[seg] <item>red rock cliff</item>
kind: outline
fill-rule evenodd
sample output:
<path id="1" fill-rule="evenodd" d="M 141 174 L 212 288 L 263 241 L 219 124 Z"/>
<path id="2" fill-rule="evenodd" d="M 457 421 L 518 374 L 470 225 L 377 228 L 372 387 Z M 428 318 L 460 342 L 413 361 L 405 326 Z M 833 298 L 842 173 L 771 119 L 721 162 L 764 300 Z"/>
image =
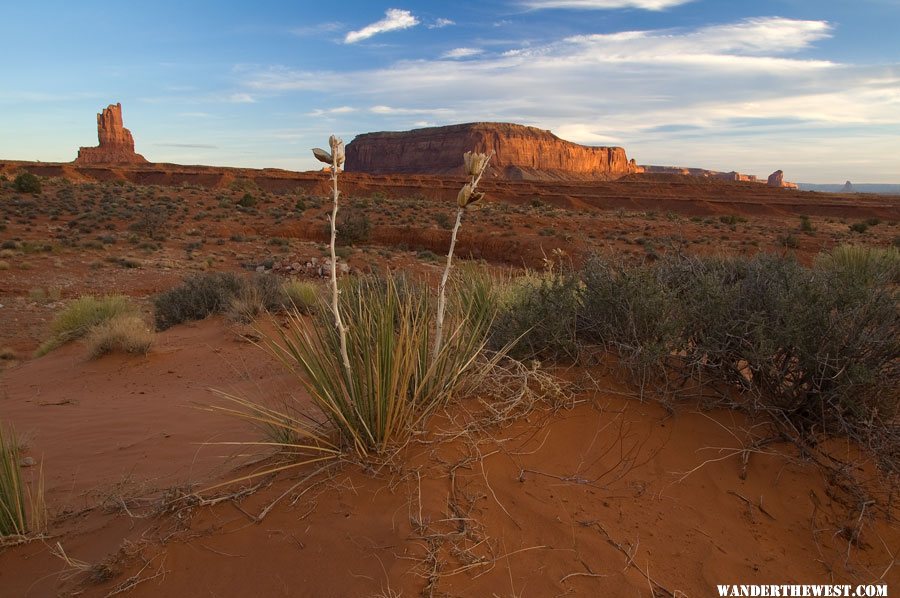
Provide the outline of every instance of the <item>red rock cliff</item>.
<path id="1" fill-rule="evenodd" d="M 368 133 L 357 136 L 346 148 L 346 163 L 348 171 L 378 174 L 406 173 L 411 174 L 462 174 L 462 154 L 467 151 L 494 152 L 490 170 L 490 176 L 511 179 L 611 179 L 643 170 L 633 162 L 629 161 L 622 147 L 589 147 L 562 140 L 548 131 L 521 125 L 505 123 L 470 123 L 465 124 L 420 129 L 404 132 L 388 132 Z"/>
<path id="2" fill-rule="evenodd" d="M 80 164 L 147 163 L 147 161 L 142 155 L 135 153 L 133 136 L 129 130 L 124 128 L 121 104 L 119 103 L 110 105 L 97 115 L 97 121 L 99 145 L 95 147 L 80 147 L 75 163 Z"/>

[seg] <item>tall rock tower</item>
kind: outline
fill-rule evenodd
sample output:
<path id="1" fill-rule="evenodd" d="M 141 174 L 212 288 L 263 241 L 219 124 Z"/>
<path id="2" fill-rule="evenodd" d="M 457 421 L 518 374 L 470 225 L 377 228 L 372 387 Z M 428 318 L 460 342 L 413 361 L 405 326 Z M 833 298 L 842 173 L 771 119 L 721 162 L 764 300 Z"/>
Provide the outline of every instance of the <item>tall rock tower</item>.
<path id="1" fill-rule="evenodd" d="M 134 152 L 134 140 L 131 133 L 123 124 L 121 102 L 103 109 L 97 116 L 98 139 L 99 145 L 95 147 L 81 147 L 74 164 L 100 164 L 147 163 L 146 158 Z"/>

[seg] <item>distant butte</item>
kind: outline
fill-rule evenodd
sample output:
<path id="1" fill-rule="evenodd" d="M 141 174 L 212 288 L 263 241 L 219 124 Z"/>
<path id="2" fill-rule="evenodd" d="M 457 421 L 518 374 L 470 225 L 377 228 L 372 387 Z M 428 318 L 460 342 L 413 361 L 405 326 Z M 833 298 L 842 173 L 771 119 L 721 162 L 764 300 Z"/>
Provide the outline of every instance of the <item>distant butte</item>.
<path id="1" fill-rule="evenodd" d="M 95 147 L 81 147 L 74 163 L 80 165 L 107 164 L 133 164 L 148 163 L 142 155 L 135 153 L 133 136 L 129 130 L 123 126 L 122 110 L 121 103 L 109 106 L 97 114 L 97 124 L 99 145 Z"/>
<path id="2" fill-rule="evenodd" d="M 623 148 L 585 146 L 563 140 L 546 130 L 510 123 L 479 122 L 439 127 L 425 128 L 402 132 L 377 132 L 358 135 L 346 148 L 347 171 L 375 174 L 462 174 L 462 153 L 472 150 L 485 153 L 493 152 L 488 177 L 512 180 L 609 180 L 643 171 L 633 160 L 629 161 Z"/>

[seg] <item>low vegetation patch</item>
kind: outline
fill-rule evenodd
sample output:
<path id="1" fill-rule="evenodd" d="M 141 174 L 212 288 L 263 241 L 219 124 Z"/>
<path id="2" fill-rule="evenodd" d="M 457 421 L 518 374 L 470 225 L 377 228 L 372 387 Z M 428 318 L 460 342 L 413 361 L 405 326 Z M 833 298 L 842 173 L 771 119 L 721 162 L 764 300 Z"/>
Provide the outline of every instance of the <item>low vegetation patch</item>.
<path id="1" fill-rule="evenodd" d="M 24 172 L 16 176 L 13 182 L 13 187 L 16 191 L 21 193 L 40 194 L 42 191 L 41 181 L 35 174 Z"/>
<path id="2" fill-rule="evenodd" d="M 84 337 L 95 327 L 117 316 L 136 315 L 139 310 L 123 295 L 108 295 L 103 297 L 83 296 L 73 301 L 61 312 L 56 316 L 51 324 L 51 338 L 41 345 L 37 353 L 39 357 L 69 341 Z"/>
<path id="3" fill-rule="evenodd" d="M 155 323 L 157 330 L 163 330 L 180 323 L 204 319 L 210 315 L 224 313 L 239 321 L 247 321 L 266 311 L 282 310 L 289 300 L 279 278 L 270 274 L 260 274 L 247 278 L 232 273 L 216 272 L 208 272 L 188 277 L 178 286 L 154 297 Z"/>
<path id="4" fill-rule="evenodd" d="M 155 338 L 155 334 L 140 316 L 124 314 L 116 316 L 94 327 L 87 338 L 90 358 L 97 358 L 109 353 L 147 354 Z"/>
<path id="5" fill-rule="evenodd" d="M 636 375 L 641 384 L 657 379 L 663 386 L 672 380 L 671 371 L 702 382 L 706 388 L 736 391 L 747 400 L 741 405 L 768 412 L 800 433 L 846 434 L 870 446 L 889 435 L 898 448 L 893 420 L 900 412 L 900 394 L 895 383 L 900 377 L 900 306 L 898 291 L 898 258 L 895 248 L 879 249 L 847 246 L 822 254 L 811 269 L 789 257 L 760 254 L 752 258 L 674 257 L 651 264 L 627 265 L 594 255 L 581 269 L 527 277 L 511 282 L 504 293 L 496 294 L 499 309 L 489 336 L 495 346 L 520 337 L 514 350 L 522 357 L 578 359 L 595 348 L 614 349 L 620 356 L 619 362 Z"/>
<path id="6" fill-rule="evenodd" d="M 25 484 L 20 467 L 21 451 L 13 429 L 7 429 L 0 421 L 0 547 L 4 538 L 43 533 L 47 525 L 47 512 L 44 500 L 43 480 L 42 471 L 38 472 L 37 483 L 33 485 Z"/>

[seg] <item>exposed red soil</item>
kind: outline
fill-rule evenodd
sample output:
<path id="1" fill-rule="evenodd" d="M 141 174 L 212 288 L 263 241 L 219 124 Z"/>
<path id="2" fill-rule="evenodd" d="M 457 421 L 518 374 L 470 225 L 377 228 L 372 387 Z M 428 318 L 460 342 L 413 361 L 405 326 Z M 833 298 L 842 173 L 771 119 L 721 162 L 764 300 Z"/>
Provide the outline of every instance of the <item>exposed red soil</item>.
<path id="1" fill-rule="evenodd" d="M 478 405 L 454 405 L 387 466 L 375 469 L 348 462 L 297 484 L 306 472 L 291 472 L 247 496 L 208 507 L 169 499 L 245 473 L 249 450 L 207 443 L 260 439 L 252 425 L 195 407 L 216 402 L 210 387 L 273 402 L 292 395 L 305 404 L 300 386 L 261 350 L 240 338 L 245 329 L 219 317 L 162 332 L 147 357 L 110 356 L 88 361 L 84 346 L 74 342 L 40 358 L 31 358 L 54 314 L 70 299 L 88 293 L 124 292 L 148 310 L 150 296 L 174 285 L 185 275 L 208 269 L 235 271 L 323 257 L 325 179 L 319 174 L 160 165 L 111 169 L 7 162 L 0 169 L 11 178 L 21 167 L 46 177 L 42 196 L 21 196 L 0 182 L 1 240 L 12 242 L 0 255 L 0 343 L 18 356 L 0 371 L 0 421 L 12 423 L 27 442 L 26 454 L 43 461 L 52 520 L 49 539 L 0 551 L 0 596 L 106 595 L 136 582 L 131 595 L 305 596 L 434 595 L 470 596 L 649 595 L 710 596 L 719 583 L 900 583 L 893 559 L 900 551 L 896 509 L 871 487 L 879 502 L 864 511 L 792 445 L 778 442 L 754 446 L 769 430 L 740 414 L 683 403 L 669 413 L 654 402 L 640 402 L 629 385 L 599 366 L 564 374 L 584 383 L 588 374 L 599 381 L 576 392 L 577 407 L 555 410 L 545 406 L 511 425 L 458 434 Z M 558 248 L 574 259 L 591 251 L 609 251 L 635 259 L 654 259 L 667 251 L 746 254 L 764 251 L 792 252 L 807 263 L 819 251 L 847 241 L 886 246 L 897 242 L 898 198 L 804 193 L 748 184 L 702 181 L 652 175 L 605 183 L 487 182 L 489 202 L 465 218 L 458 251 L 499 265 L 537 267 Z M 381 177 L 348 174 L 342 178 L 348 208 L 365 212 L 373 223 L 371 238 L 345 254 L 352 269 L 411 270 L 432 277 L 441 270 L 434 255 L 444 253 L 450 236 L 442 220 L 451 214 L 459 178 Z M 875 477 L 866 453 L 834 441 L 832 455 L 857 464 L 860 477 Z M 131 225 L 159 210 L 169 213 L 157 238 Z M 50 552 L 58 541 L 68 556 L 96 566 L 79 574 Z M 864 235 L 849 231 L 849 223 L 878 218 Z M 284 494 L 283 499 L 258 523 L 251 518 Z M 246 192 L 257 200 L 251 209 L 235 207 Z M 800 231 L 800 214 L 809 216 L 813 231 Z"/>
<path id="2" fill-rule="evenodd" d="M 43 458 L 49 502 L 59 514 L 52 538 L 0 552 L 0 582 L 11 597 L 62 594 L 107 595 L 136 574 L 147 581 L 133 588 L 132 596 L 184 595 L 200 588 L 211 595 L 367 596 L 386 591 L 459 596 L 510 595 L 650 595 L 650 586 L 689 596 L 710 596 L 716 583 L 899 583 L 900 574 L 889 566 L 900 542 L 900 530 L 875 511 L 864 517 L 858 544 L 844 538 L 852 511 L 814 465 L 800 457 L 790 444 L 753 445 L 766 431 L 731 411 L 702 411 L 687 403 L 670 414 L 656 404 L 628 398 L 628 388 L 598 369 L 588 370 L 600 383 L 577 394 L 578 406 L 554 412 L 541 408 L 512 425 L 459 435 L 468 412 L 455 408 L 434 420 L 428 435 L 413 443 L 388 466 L 373 471 L 349 462 L 298 484 L 311 466 L 247 497 L 209 507 L 175 503 L 170 513 L 157 513 L 161 491 L 247 473 L 239 469 L 223 475 L 228 448 L 198 444 L 210 441 L 253 439 L 256 433 L 247 424 L 189 406 L 216 401 L 205 386 L 225 387 L 261 398 L 281 396 L 287 380 L 262 351 L 237 342 L 220 319 L 167 331 L 148 358 L 113 357 L 87 363 L 76 345 L 5 372 L 1 414 L 31 436 L 29 453 Z M 75 575 L 49 550 L 59 540 L 69 558 L 107 567 Z M 252 518 L 285 492 L 287 496 L 259 523 Z M 846 447 L 841 458 L 858 458 Z"/>

